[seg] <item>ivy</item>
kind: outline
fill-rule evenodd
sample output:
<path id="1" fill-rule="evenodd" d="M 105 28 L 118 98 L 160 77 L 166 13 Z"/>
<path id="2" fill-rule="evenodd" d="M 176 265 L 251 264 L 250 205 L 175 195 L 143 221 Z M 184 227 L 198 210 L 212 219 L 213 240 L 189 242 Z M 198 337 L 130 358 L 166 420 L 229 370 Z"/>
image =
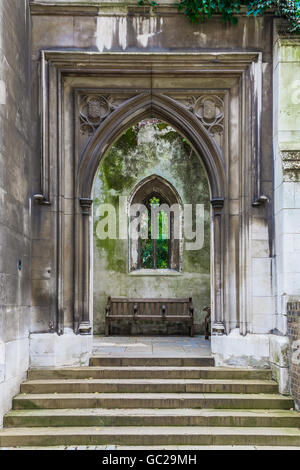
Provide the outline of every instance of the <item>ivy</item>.
<path id="1" fill-rule="evenodd" d="M 196 23 L 203 22 L 210 18 L 215 14 L 221 14 L 223 22 L 228 23 L 237 24 L 238 20 L 237 16 L 240 12 L 242 6 L 247 6 L 247 15 L 255 17 L 262 14 L 268 9 L 273 9 L 276 15 L 287 19 L 288 23 L 288 31 L 292 33 L 300 34 L 300 0 L 213 0 L 179 0 L 175 5 L 179 11 L 183 12 L 186 17 L 188 17 L 191 22 Z M 156 7 L 159 4 L 155 1 L 147 0 L 138 0 L 139 5 L 149 4 Z"/>

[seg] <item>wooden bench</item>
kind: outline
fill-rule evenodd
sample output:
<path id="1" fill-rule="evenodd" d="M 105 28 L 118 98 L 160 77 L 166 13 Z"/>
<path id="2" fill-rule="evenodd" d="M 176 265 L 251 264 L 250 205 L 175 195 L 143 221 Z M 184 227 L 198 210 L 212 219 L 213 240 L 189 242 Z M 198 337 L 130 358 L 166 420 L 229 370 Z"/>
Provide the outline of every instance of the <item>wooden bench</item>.
<path id="1" fill-rule="evenodd" d="M 174 299 L 138 299 L 116 298 L 109 297 L 106 309 L 106 328 L 105 333 L 107 337 L 110 333 L 110 326 L 113 321 L 130 320 L 136 322 L 150 320 L 166 322 L 186 322 L 189 326 L 190 332 L 190 336 L 194 337 L 194 310 L 192 300 L 192 298 Z"/>

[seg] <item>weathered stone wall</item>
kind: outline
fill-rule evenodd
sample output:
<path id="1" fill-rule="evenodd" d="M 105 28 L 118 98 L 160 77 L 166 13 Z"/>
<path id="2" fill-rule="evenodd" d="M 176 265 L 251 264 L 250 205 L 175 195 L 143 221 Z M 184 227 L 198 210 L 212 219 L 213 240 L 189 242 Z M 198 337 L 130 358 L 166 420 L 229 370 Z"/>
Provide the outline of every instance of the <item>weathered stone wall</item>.
<path id="1" fill-rule="evenodd" d="M 172 6 L 164 5 L 154 11 L 146 7 L 140 9 L 133 0 L 125 3 L 79 2 L 32 2 L 33 39 L 32 44 L 32 58 L 36 81 L 41 49 L 75 49 L 84 52 L 140 52 L 145 53 L 174 52 L 179 53 L 183 52 L 260 51 L 262 55 L 262 92 L 261 115 L 263 123 L 261 141 L 262 164 L 261 168 L 262 192 L 272 199 L 272 97 L 270 92 L 272 80 L 272 15 L 254 19 L 240 14 L 238 26 L 223 25 L 220 17 L 215 17 L 205 24 L 197 25 L 192 24 Z M 238 99 L 232 98 L 230 109 L 230 125 L 226 129 L 228 144 L 236 149 L 225 156 L 225 163 L 228 169 L 227 181 L 228 187 L 228 215 L 230 229 L 226 235 L 232 238 L 227 256 L 228 266 L 223 276 L 231 275 L 230 285 L 225 300 L 228 313 L 226 323 L 228 331 L 241 326 L 245 332 L 265 334 L 272 330 L 274 307 L 272 285 L 271 245 L 272 233 L 272 206 L 268 205 L 252 208 L 254 176 L 249 177 L 255 164 L 254 159 L 248 163 L 245 171 L 241 170 L 245 157 L 244 146 L 247 142 L 247 135 L 240 139 L 234 131 L 243 117 L 237 111 Z M 56 201 L 53 199 L 51 208 L 43 207 L 35 208 L 34 226 L 36 246 L 33 262 L 43 277 L 35 282 L 33 299 L 36 313 L 33 326 L 34 331 L 49 330 L 49 324 L 55 314 L 56 272 L 57 251 L 55 247 Z M 74 131 L 71 126 L 74 121 L 74 112 L 67 100 L 73 100 L 72 87 L 75 81 L 70 77 L 65 80 L 64 101 L 66 119 L 64 123 L 64 161 L 65 189 L 64 193 L 65 241 L 65 250 L 71 261 L 73 255 L 71 241 L 74 231 L 72 219 L 74 191 L 69 175 L 74 163 Z M 73 327 L 72 305 L 74 299 L 72 285 L 74 274 L 71 262 L 66 262 L 65 270 L 64 297 L 65 326 Z M 188 83 L 198 91 L 214 85 L 211 79 L 206 82 L 191 78 Z M 82 77 L 76 86 L 96 88 L 96 80 Z M 238 230 L 247 241 L 244 253 L 239 255 Z M 244 275 L 247 275 L 247 291 L 237 299 L 237 288 L 245 286 Z M 121 76 L 109 85 L 122 88 L 124 82 Z M 52 178 L 51 184 L 53 195 L 57 192 L 56 179 Z M 224 77 L 222 84 L 218 81 L 218 88 L 230 86 Z M 43 270 L 39 269 L 40 263 L 39 256 L 43 257 Z M 102 86 L 106 84 L 105 77 L 101 77 Z M 159 89 L 159 79 L 154 84 Z M 237 86 L 232 93 L 238 93 Z M 55 162 L 52 171 L 57 170 Z M 239 270 L 241 275 L 233 274 Z"/>
<path id="2" fill-rule="evenodd" d="M 0 427 L 3 415 L 11 406 L 11 399 L 19 390 L 20 383 L 25 377 L 29 361 L 29 336 L 31 293 L 31 226 L 30 222 L 31 162 L 32 153 L 31 136 L 30 36 L 30 19 L 27 0 L 1 0 L 0 5 Z"/>
<path id="3" fill-rule="evenodd" d="M 290 382 L 291 390 L 292 394 L 295 399 L 296 407 L 300 412 L 300 303 L 298 302 L 288 303 L 288 310 L 287 314 L 288 318 L 288 333 L 290 345 Z"/>
<path id="4" fill-rule="evenodd" d="M 192 297 L 195 310 L 195 332 L 204 334 L 204 307 L 211 305 L 210 287 L 210 193 L 207 179 L 199 158 L 192 149 L 175 130 L 163 123 L 162 124 L 144 124 L 128 130 L 110 150 L 101 165 L 95 180 L 94 203 L 94 324 L 95 334 L 104 334 L 105 310 L 108 296 L 134 298 L 159 298 L 164 297 L 177 298 Z M 168 270 L 168 273 L 159 271 L 147 275 L 143 270 L 129 272 L 129 247 L 128 240 L 112 239 L 101 240 L 97 235 L 97 229 L 100 218 L 98 209 L 100 204 L 112 204 L 118 215 L 119 197 L 123 196 L 128 200 L 136 185 L 153 174 L 160 176 L 173 185 L 178 193 L 183 204 L 193 204 L 194 217 L 197 203 L 205 206 L 205 234 L 203 248 L 196 250 L 187 250 L 184 243 L 181 264 L 181 272 Z M 188 329 L 181 325 L 151 325 L 144 325 L 132 333 L 157 333 L 188 334 Z M 132 331 L 129 325 L 123 325 L 118 328 L 119 333 L 128 334 Z"/>
<path id="5" fill-rule="evenodd" d="M 300 301 L 300 79 L 300 40 L 296 38 L 283 38 L 279 35 L 275 35 L 274 54 L 274 176 L 274 199 L 276 268 L 276 304 L 275 329 L 286 335 L 287 328 L 286 307 L 288 301 Z M 277 27 L 280 29 L 280 22 Z"/>
<path id="6" fill-rule="evenodd" d="M 287 316 L 287 302 L 299 302 L 300 296 L 300 110 L 300 40 L 296 37 L 283 37 L 280 33 L 281 29 L 281 21 L 277 20 L 275 24 L 274 36 L 273 89 L 274 109 L 273 132 L 274 184 L 274 222 L 275 234 L 273 242 L 274 246 L 273 273 L 274 302 L 274 314 L 273 318 L 274 332 L 270 340 L 270 360 L 274 378 L 279 382 L 281 391 L 287 394 L 290 390 L 290 358 L 288 353 L 289 343 L 287 336 L 288 330 L 288 322 L 292 318 Z"/>

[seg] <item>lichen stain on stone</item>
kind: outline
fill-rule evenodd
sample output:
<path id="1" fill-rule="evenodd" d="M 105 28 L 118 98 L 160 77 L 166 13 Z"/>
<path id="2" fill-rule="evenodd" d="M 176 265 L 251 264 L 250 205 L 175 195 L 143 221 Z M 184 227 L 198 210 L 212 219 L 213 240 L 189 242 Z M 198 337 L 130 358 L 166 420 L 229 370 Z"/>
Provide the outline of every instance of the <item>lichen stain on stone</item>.
<path id="1" fill-rule="evenodd" d="M 210 303 L 210 195 L 208 183 L 201 161 L 186 140 L 168 124 L 158 121 L 146 121 L 130 128 L 112 146 L 102 161 L 95 179 L 94 193 L 94 325 L 96 334 L 103 334 L 106 301 L 109 295 L 129 297 L 193 297 L 195 308 L 195 319 L 199 333 L 203 332 L 204 322 L 203 308 Z M 156 174 L 166 179 L 175 187 L 184 204 L 205 204 L 205 244 L 201 251 L 183 251 L 183 274 L 177 277 L 151 276 L 134 277 L 129 274 L 129 249 L 127 240 L 99 240 L 96 235 L 97 225 L 100 219 L 96 215 L 100 203 L 110 203 L 116 208 L 118 222 L 119 195 L 128 198 L 137 184 L 152 174 Z"/>

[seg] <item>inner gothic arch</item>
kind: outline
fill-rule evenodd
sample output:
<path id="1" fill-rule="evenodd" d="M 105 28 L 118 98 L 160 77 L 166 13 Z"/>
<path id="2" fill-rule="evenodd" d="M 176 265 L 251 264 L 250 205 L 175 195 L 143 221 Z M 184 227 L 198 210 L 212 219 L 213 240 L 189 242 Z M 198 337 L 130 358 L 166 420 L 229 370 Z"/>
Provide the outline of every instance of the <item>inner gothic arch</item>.
<path id="1" fill-rule="evenodd" d="M 146 234 L 141 233 L 139 237 L 130 236 L 129 266 L 129 270 L 132 271 L 143 269 L 161 269 L 174 270 L 180 272 L 182 269 L 182 251 L 183 225 L 183 212 L 182 201 L 178 193 L 173 185 L 163 177 L 156 175 L 151 175 L 138 183 L 130 196 L 129 205 L 130 225 L 131 219 L 135 220 L 136 214 L 131 210 L 134 205 L 142 205 L 147 209 L 146 214 L 137 214 L 145 217 L 147 221 Z M 152 231 L 152 227 L 149 227 L 149 220 L 152 216 L 152 212 L 149 204 L 154 197 L 157 202 L 158 208 L 161 208 L 166 219 L 168 240 L 162 240 L 163 246 L 165 246 L 167 258 L 159 265 L 157 258 L 157 240 L 151 240 Z M 143 247 L 147 244 L 152 250 L 152 256 L 148 263 L 143 257 Z M 148 240 L 142 240 L 142 235 L 148 236 Z M 159 212 L 156 218 L 161 217 Z M 131 228 L 129 227 L 129 235 Z M 158 232 L 158 236 L 162 235 Z"/>

